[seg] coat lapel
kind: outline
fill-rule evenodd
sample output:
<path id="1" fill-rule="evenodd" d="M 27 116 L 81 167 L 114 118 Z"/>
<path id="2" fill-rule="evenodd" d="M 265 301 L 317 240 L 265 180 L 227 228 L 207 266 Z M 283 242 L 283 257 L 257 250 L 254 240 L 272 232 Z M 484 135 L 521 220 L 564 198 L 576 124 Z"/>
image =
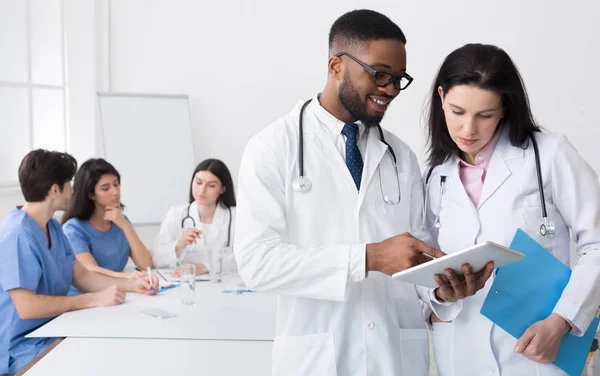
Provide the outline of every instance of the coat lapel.
<path id="1" fill-rule="evenodd" d="M 471 209 L 469 211 L 471 214 L 473 219 L 477 221 L 478 215 L 474 206 L 466 191 L 460 178 L 457 161 L 453 155 L 439 167 L 439 177 L 432 176 L 429 183 L 438 184 L 438 186 L 432 189 L 439 189 L 440 179 L 441 176 L 446 176 L 446 181 L 444 193 L 441 197 L 441 208 L 443 211 L 444 205 L 448 205 L 448 201 L 444 202 L 446 200 L 452 200 L 459 203 L 463 206 Z M 435 175 L 438 175 L 437 171 Z"/>
<path id="2" fill-rule="evenodd" d="M 217 205 L 213 219 L 213 226 L 210 227 L 210 233 L 207 238 L 208 244 L 213 244 L 218 238 L 220 233 L 220 229 L 223 228 L 223 224 L 227 219 L 227 209 L 222 206 L 221 204 L 217 204 Z"/>
<path id="3" fill-rule="evenodd" d="M 498 189 L 508 178 L 512 174 L 507 162 L 516 158 L 521 158 L 525 155 L 523 149 L 513 146 L 510 142 L 508 135 L 508 126 L 503 131 L 489 164 L 479 203 L 480 208 Z"/>
<path id="4" fill-rule="evenodd" d="M 360 207 L 365 197 L 367 189 L 370 185 L 372 179 L 373 179 L 377 169 L 388 148 L 378 137 L 378 132 L 371 128 L 367 129 L 368 134 L 366 150 L 364 158 L 364 164 L 361 182 L 361 188 L 359 194 L 359 203 L 358 207 Z"/>
<path id="5" fill-rule="evenodd" d="M 324 160 L 331 165 L 337 176 L 342 178 L 342 184 L 348 185 L 356 191 L 356 186 L 349 170 L 342 156 L 336 146 L 322 128 L 323 126 L 319 120 L 314 111 L 306 112 L 304 127 L 304 152 L 305 160 L 308 160 L 307 155 L 315 150 L 322 155 Z M 306 170 L 306 175 L 310 177 L 310 172 Z M 310 147 L 310 151 L 306 150 Z M 305 169 L 307 165 L 305 161 Z M 311 107 L 313 103 L 308 106 Z"/>
<path id="6" fill-rule="evenodd" d="M 195 200 L 190 204 L 189 209 L 189 216 L 194 220 L 195 226 L 199 230 L 201 226 L 201 222 L 199 216 L 197 203 Z"/>

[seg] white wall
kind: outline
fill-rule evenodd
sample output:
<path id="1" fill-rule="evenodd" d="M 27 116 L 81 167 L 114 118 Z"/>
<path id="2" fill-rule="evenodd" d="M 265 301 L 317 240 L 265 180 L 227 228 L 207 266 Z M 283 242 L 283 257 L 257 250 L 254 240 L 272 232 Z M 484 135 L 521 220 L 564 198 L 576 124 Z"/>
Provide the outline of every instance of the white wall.
<path id="1" fill-rule="evenodd" d="M 8 187 L 0 187 L 0 219 L 2 219 L 10 210 L 14 209 L 17 205 L 21 205 L 24 203 L 22 195 L 19 188 L 14 186 Z"/>
<path id="2" fill-rule="evenodd" d="M 96 117 L 95 113 L 97 80 L 96 25 L 96 5 L 94 0 L 64 0 L 64 12 L 63 17 L 66 49 L 65 53 L 66 67 L 68 122 L 67 143 L 69 152 L 77 159 L 79 164 L 87 159 L 97 155 L 95 135 L 96 131 Z"/>
<path id="3" fill-rule="evenodd" d="M 567 5 L 562 1 L 521 1 L 513 0 L 482 2 L 473 0 L 435 1 L 362 1 L 354 0 L 330 2 L 307 0 L 300 2 L 234 0 L 227 2 L 136 0 L 64 0 L 64 8 L 69 116 L 68 148 L 80 162 L 92 156 L 102 156 L 103 151 L 96 120 L 96 91 L 190 94 L 196 157 L 198 161 L 210 157 L 223 158 L 236 178 L 243 148 L 251 136 L 291 109 L 300 98 L 306 99 L 322 89 L 326 79 L 327 39 L 330 24 L 345 11 L 365 7 L 383 12 L 400 25 L 408 39 L 408 71 L 416 80 L 391 106 L 383 124 L 411 145 L 422 161 L 424 156 L 423 107 L 436 69 L 449 52 L 467 42 L 494 43 L 504 48 L 518 64 L 528 88 L 534 112 L 541 124 L 550 130 L 565 133 L 596 170 L 600 173 L 600 158 L 594 151 L 598 138 L 595 131 L 595 88 L 600 87 L 600 75 L 596 74 L 600 53 L 592 46 L 600 32 L 600 5 L 592 0 L 576 0 Z M 14 204 L 22 202 L 18 188 L 5 193 L 0 186 L 0 218 Z M 142 158 L 144 152 L 133 149 L 132 153 Z M 147 229 L 149 240 L 156 228 Z"/>
<path id="4" fill-rule="evenodd" d="M 408 72 L 416 79 L 411 87 L 399 97 L 389 110 L 383 124 L 411 145 L 422 160 L 424 143 L 422 117 L 424 103 L 437 68 L 449 52 L 467 42 L 480 42 L 498 44 L 511 55 L 520 68 L 529 92 L 535 116 L 545 128 L 566 134 L 595 169 L 600 173 L 600 158 L 594 150 L 599 139 L 596 135 L 595 91 L 600 85 L 600 75 L 596 74 L 600 53 L 592 45 L 600 33 L 600 6 L 594 0 L 558 1 L 527 1 L 511 0 L 484 2 L 472 0 L 436 1 L 344 1 L 330 2 L 311 0 L 293 2 L 236 0 L 223 2 L 129 0 L 111 2 L 111 83 L 112 90 L 126 92 L 186 93 L 190 95 L 197 158 L 217 157 L 223 159 L 236 175 L 243 149 L 249 137 L 292 108 L 300 98 L 308 98 L 322 89 L 326 79 L 327 39 L 330 24 L 345 11 L 366 7 L 383 12 L 400 25 L 408 39 Z"/>

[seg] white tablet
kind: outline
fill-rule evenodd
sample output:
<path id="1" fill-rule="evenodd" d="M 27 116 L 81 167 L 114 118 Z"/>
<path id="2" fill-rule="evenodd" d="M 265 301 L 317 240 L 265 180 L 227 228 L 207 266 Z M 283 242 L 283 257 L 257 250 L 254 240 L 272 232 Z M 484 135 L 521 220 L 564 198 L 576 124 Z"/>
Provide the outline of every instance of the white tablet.
<path id="1" fill-rule="evenodd" d="M 466 263 L 470 264 L 474 272 L 480 271 L 489 261 L 493 261 L 495 268 L 501 267 L 520 260 L 525 257 L 525 254 L 492 242 L 487 241 L 469 248 L 456 252 L 447 255 L 399 272 L 392 275 L 393 279 L 427 287 L 434 288 L 439 287 L 434 278 L 435 274 L 439 274 L 445 277 L 444 272 L 445 268 L 450 268 L 460 275 L 462 275 L 462 265 Z"/>

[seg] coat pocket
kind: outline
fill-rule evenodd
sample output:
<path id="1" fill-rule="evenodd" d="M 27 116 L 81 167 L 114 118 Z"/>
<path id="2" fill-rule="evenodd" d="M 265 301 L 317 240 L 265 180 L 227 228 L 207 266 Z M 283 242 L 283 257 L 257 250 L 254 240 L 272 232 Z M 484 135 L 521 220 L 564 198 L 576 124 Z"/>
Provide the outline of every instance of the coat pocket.
<path id="1" fill-rule="evenodd" d="M 428 329 L 422 328 L 424 329 L 400 329 L 401 350 L 401 356 L 403 375 L 408 376 L 428 376 L 430 363 L 429 354 L 429 344 Z"/>
<path id="2" fill-rule="evenodd" d="M 453 339 L 454 325 L 451 323 L 438 322 L 432 324 L 432 331 L 433 353 L 436 366 L 439 376 L 454 376 L 454 359 Z"/>
<path id="3" fill-rule="evenodd" d="M 337 376 L 334 340 L 332 332 L 323 334 L 294 336 L 279 336 L 275 338 L 273 348 L 273 376 L 302 376 L 306 375 L 317 376 Z"/>

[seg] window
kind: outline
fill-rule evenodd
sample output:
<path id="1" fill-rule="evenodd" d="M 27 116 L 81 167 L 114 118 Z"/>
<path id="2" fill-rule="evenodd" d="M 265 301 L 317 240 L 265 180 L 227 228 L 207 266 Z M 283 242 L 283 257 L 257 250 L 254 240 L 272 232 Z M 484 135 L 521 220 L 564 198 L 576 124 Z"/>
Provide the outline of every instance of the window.
<path id="1" fill-rule="evenodd" d="M 13 186 L 17 185 L 17 167 L 24 155 L 33 148 L 42 148 L 65 151 L 67 147 L 67 125 L 65 71 L 65 53 L 63 11 L 63 0 L 0 0 L 0 187 Z"/>

